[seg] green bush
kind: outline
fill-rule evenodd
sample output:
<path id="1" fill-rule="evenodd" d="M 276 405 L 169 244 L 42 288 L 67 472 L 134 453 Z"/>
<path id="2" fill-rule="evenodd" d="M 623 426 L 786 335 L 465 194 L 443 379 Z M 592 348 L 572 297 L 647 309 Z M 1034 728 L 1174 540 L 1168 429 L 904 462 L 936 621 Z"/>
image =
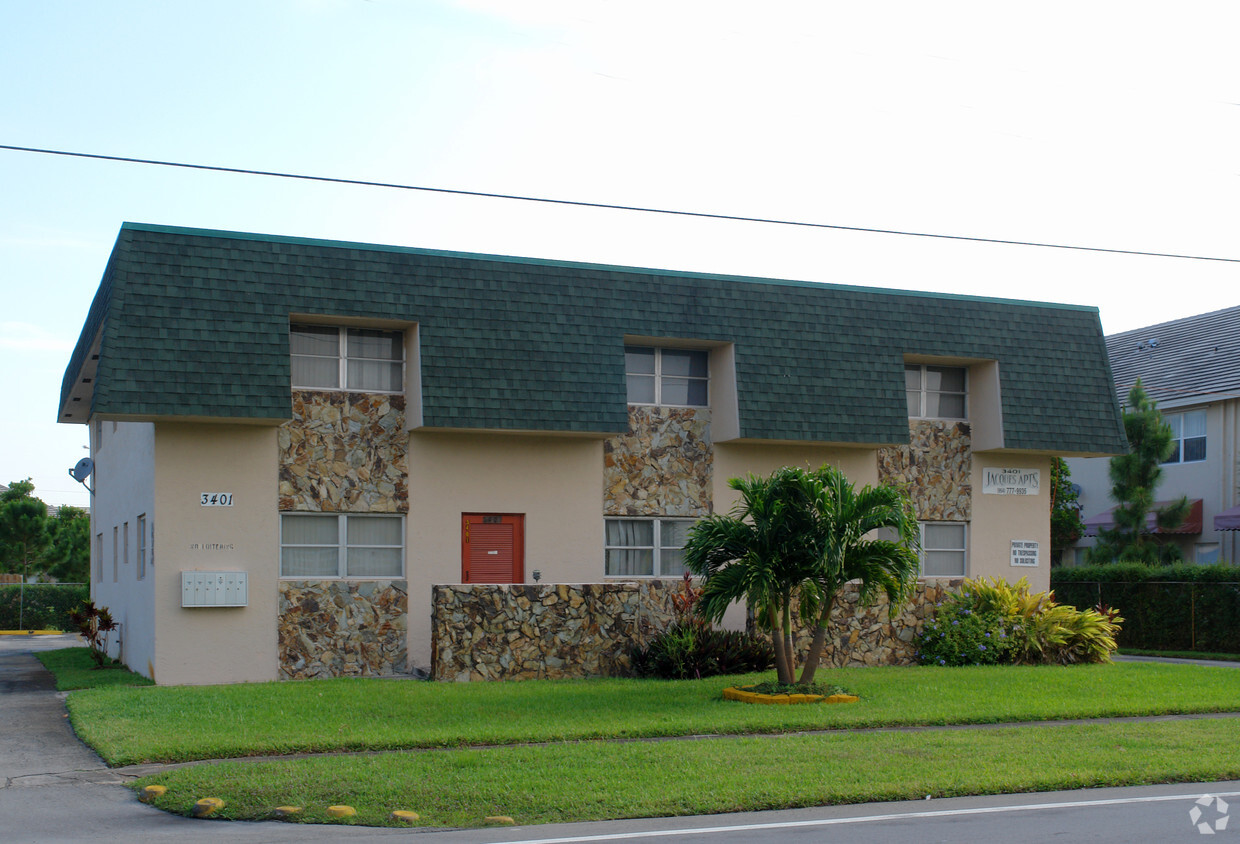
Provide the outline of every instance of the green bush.
<path id="1" fill-rule="evenodd" d="M 767 670 L 774 664 L 774 652 L 768 638 L 745 632 L 715 629 L 701 619 L 686 619 L 672 623 L 666 631 L 654 636 L 647 646 L 634 646 L 629 653 L 632 669 L 637 676 L 667 679 L 698 679 L 710 676 L 759 672 Z"/>
<path id="2" fill-rule="evenodd" d="M 23 629 L 27 630 L 44 629 L 75 630 L 68 617 L 69 613 L 89 598 L 89 587 L 84 585 L 28 584 L 24 588 L 24 609 L 20 607 L 21 595 L 21 585 L 0 585 L 0 629 L 7 630 Z M 19 613 L 21 624 L 19 628 Z"/>
<path id="3" fill-rule="evenodd" d="M 1124 619 L 1116 613 L 1104 613 L 1055 603 L 1052 593 L 1031 593 L 1026 578 L 1011 585 L 999 578 L 964 581 L 960 591 L 936 605 L 936 616 L 926 624 L 920 637 L 917 658 L 924 664 L 951 666 L 1013 663 L 1026 664 L 1071 664 L 1085 662 L 1107 662 L 1117 645 L 1114 637 Z"/>
<path id="4" fill-rule="evenodd" d="M 1052 570 L 1051 582 L 1058 600 L 1079 607 L 1095 606 L 1100 603 L 1118 609 L 1126 620 L 1118 639 L 1120 647 L 1139 649 L 1240 653 L 1240 569 L 1226 564 L 1207 566 L 1191 565 L 1155 566 L 1126 563 Z"/>

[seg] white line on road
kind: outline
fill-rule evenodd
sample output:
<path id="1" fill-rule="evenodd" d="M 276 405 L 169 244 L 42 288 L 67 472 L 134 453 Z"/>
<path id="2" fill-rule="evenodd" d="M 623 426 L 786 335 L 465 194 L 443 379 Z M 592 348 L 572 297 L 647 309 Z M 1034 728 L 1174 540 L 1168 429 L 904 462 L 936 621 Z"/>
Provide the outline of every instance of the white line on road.
<path id="1" fill-rule="evenodd" d="M 1187 794 L 1054 803 L 1028 804 L 887 814 L 801 821 L 776 822 L 740 825 L 645 831 L 569 837 L 530 839 L 515 839 L 495 844 L 572 844 L 576 842 L 614 841 L 650 838 L 713 834 L 789 828 L 825 826 L 909 819 L 989 814 L 1010 812 L 1089 807 L 1188 800 L 1196 800 L 1204 793 Z M 1240 792 L 1204 792 L 1217 797 L 1240 797 Z"/>

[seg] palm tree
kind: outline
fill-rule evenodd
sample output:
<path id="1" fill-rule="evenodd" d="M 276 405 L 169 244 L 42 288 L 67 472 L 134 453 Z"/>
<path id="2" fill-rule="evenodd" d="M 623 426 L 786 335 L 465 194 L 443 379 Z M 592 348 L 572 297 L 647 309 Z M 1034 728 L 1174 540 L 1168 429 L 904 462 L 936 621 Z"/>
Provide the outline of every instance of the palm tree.
<path id="1" fill-rule="evenodd" d="M 741 497 L 729 514 L 708 516 L 694 525 L 685 548 L 685 564 L 704 579 L 698 612 L 716 622 L 732 602 L 747 599 L 761 625 L 770 631 L 775 652 L 779 682 L 792 683 L 796 672 L 791 609 L 797 604 L 802 625 L 816 625 L 800 681 L 811 683 L 825 642 L 832 599 L 849 580 L 860 579 L 862 601 L 871 601 L 881 590 L 890 598 L 893 617 L 908 594 L 918 574 L 918 528 L 907 499 L 894 487 L 865 487 L 858 492 L 839 469 L 825 465 L 814 472 L 786 466 L 764 479 L 752 475 L 728 481 Z M 866 535 L 881 528 L 894 528 L 898 540 L 866 539 Z"/>

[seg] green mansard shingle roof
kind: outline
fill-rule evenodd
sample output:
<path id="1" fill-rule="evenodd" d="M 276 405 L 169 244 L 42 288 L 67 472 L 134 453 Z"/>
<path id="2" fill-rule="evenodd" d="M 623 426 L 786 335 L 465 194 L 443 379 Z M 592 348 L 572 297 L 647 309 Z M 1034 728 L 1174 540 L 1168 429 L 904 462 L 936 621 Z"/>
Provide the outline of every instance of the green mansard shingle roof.
<path id="1" fill-rule="evenodd" d="M 740 434 L 745 439 L 889 444 L 908 441 L 903 372 L 905 354 L 998 360 L 1006 448 L 1067 453 L 1115 453 L 1126 449 L 1097 310 L 1083 307 L 468 254 L 133 224 L 124 224 L 62 385 L 61 418 L 85 422 L 84 407 L 70 415 L 71 397 L 95 352 L 98 368 L 82 396 L 92 414 L 115 418 L 199 417 L 273 422 L 290 418 L 289 315 L 298 314 L 402 320 L 418 324 L 425 427 L 609 434 L 626 429 L 624 335 L 734 343 Z"/>

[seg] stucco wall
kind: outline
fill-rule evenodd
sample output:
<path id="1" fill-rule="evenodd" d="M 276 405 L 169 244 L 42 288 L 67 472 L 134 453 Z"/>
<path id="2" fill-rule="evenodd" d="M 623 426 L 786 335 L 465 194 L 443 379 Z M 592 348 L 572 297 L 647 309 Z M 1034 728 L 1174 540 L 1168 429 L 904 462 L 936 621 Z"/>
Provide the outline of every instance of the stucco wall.
<path id="1" fill-rule="evenodd" d="M 1035 593 L 1050 589 L 1050 458 L 1045 456 L 1004 452 L 976 452 L 973 461 L 973 518 L 969 531 L 969 547 L 967 573 L 969 577 L 1000 577 L 1011 582 L 1027 577 Z M 982 493 L 985 468 L 1006 468 L 1037 469 L 1040 473 L 1040 489 L 1035 495 L 1003 495 Z M 1039 542 L 1039 560 L 1037 567 L 1011 566 L 1013 541 Z"/>
<path id="2" fill-rule="evenodd" d="M 96 464 L 91 481 L 95 490 L 91 508 L 91 595 L 97 606 L 107 607 L 121 628 L 109 637 L 109 655 L 121 659 L 135 671 L 150 677 L 153 672 L 156 622 L 155 611 L 155 584 L 151 538 L 157 519 L 155 495 L 155 427 L 150 423 L 102 421 L 99 425 L 91 425 L 92 457 Z M 148 565 L 144 579 L 139 579 L 139 517 L 145 515 Z"/>
<path id="3" fill-rule="evenodd" d="M 155 424 L 155 495 L 158 505 L 155 529 L 155 599 L 156 615 L 154 679 L 160 684 L 200 684 L 275 680 L 279 517 L 273 505 L 277 491 L 277 429 L 259 426 L 160 422 Z M 181 608 L 181 571 L 248 571 L 248 606 L 236 608 Z M 202 492 L 232 492 L 232 507 L 203 507 L 199 499 Z"/>
<path id="4" fill-rule="evenodd" d="M 540 570 L 543 582 L 586 582 L 600 579 L 603 568 L 603 522 L 600 480 L 603 462 L 602 440 L 580 438 L 416 431 L 409 438 L 410 501 L 407 522 L 407 573 L 409 601 L 409 656 L 412 667 L 429 667 L 431 658 L 431 597 L 433 585 L 461 582 L 462 513 L 523 514 L 525 526 L 524 569 L 527 583 L 531 583 L 534 570 Z"/>

